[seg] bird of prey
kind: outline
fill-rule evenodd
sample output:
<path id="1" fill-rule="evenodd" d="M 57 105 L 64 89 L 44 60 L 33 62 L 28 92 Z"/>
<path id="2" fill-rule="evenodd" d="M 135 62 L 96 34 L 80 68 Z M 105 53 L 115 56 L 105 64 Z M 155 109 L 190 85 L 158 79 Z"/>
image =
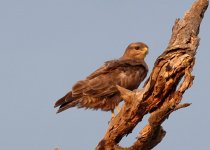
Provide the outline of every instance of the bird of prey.
<path id="1" fill-rule="evenodd" d="M 142 42 L 130 43 L 124 52 L 123 56 L 118 59 L 105 62 L 105 64 L 87 77 L 83 80 L 77 82 L 73 86 L 71 90 L 65 96 L 61 98 L 56 102 L 54 107 L 59 107 L 57 113 L 61 112 L 69 108 L 74 107 L 90 109 L 96 109 L 94 110 L 100 109 L 104 111 L 111 111 L 114 116 L 114 110 L 122 100 L 122 99 L 116 85 L 118 85 L 127 89 L 132 90 L 137 89 L 141 82 L 143 81 L 147 74 L 148 70 L 147 64 L 145 63 L 144 59 L 148 52 L 148 46 Z"/>

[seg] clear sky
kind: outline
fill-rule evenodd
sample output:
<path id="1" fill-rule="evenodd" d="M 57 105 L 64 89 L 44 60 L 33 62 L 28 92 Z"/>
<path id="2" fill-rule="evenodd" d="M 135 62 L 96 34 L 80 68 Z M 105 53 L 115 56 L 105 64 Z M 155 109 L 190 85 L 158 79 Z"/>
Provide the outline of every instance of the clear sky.
<path id="1" fill-rule="evenodd" d="M 120 57 L 130 42 L 142 41 L 148 44 L 150 48 L 150 52 L 146 59 L 151 71 L 155 60 L 162 52 L 166 47 L 170 37 L 172 26 L 176 18 L 182 17 L 186 10 L 190 7 L 194 0 L 176 0 L 178 1 L 160 0 L 156 1 L 152 0 L 103 0 L 17 0 L 0 0 L 0 89 L 1 93 L 0 126 L 0 149 L 5 150 L 53 150 L 57 145 L 63 150 L 92 150 L 102 138 L 108 126 L 108 122 L 111 116 L 110 112 L 104 112 L 72 108 L 58 115 L 53 107 L 55 101 L 65 94 L 77 80 L 81 80 L 103 64 L 104 61 Z M 196 64 L 193 73 L 195 76 L 194 85 L 184 94 L 184 102 L 188 102 L 192 103 L 191 107 L 186 108 L 173 113 L 163 126 L 167 133 L 164 139 L 154 150 L 178 150 L 176 149 L 196 150 L 200 149 L 205 150 L 210 147 L 209 137 L 210 133 L 209 104 L 210 106 L 209 96 L 210 70 L 209 66 L 210 35 L 210 14 L 208 10 L 202 23 L 200 33 L 201 42 L 196 57 Z M 128 146 L 133 143 L 141 126 L 137 126 L 132 135 L 124 138 L 120 144 L 124 146 Z"/>

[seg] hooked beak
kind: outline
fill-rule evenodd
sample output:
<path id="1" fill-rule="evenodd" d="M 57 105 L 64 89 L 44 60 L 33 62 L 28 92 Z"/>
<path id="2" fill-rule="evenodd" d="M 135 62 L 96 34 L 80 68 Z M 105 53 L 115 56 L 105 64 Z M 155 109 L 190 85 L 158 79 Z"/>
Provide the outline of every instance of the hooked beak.
<path id="1" fill-rule="evenodd" d="M 145 56 L 149 53 L 148 48 L 146 47 L 144 47 L 142 51 L 144 52 Z"/>

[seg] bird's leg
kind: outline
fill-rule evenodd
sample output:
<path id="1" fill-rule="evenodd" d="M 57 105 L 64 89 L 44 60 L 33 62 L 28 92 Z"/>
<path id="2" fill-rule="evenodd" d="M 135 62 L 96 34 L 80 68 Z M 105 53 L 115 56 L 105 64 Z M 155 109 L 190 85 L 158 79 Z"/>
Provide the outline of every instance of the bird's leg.
<path id="1" fill-rule="evenodd" d="M 114 110 L 111 110 L 111 118 L 114 118 L 115 117 Z"/>
<path id="2" fill-rule="evenodd" d="M 118 113 L 122 110 L 121 109 L 119 105 L 118 105 L 115 107 Z"/>
<path id="3" fill-rule="evenodd" d="M 114 111 L 114 110 L 111 110 L 111 118 L 109 122 L 108 120 L 108 125 L 115 116 Z"/>
<path id="4" fill-rule="evenodd" d="M 118 105 L 115 107 L 118 113 L 120 112 L 121 108 L 120 109 L 119 105 Z M 114 110 L 111 110 L 111 117 L 114 118 L 115 116 Z"/>

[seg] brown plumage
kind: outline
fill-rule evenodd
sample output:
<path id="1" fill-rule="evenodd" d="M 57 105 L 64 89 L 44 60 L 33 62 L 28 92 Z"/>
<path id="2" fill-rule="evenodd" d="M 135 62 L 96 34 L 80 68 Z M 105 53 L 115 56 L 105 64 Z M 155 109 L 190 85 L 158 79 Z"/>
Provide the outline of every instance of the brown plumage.
<path id="1" fill-rule="evenodd" d="M 122 100 L 116 87 L 118 85 L 127 89 L 132 90 L 136 89 L 144 79 L 147 76 L 148 68 L 144 60 L 145 57 L 148 52 L 148 47 L 145 43 L 137 42 L 135 43 L 131 43 L 127 48 L 124 53 L 122 57 L 118 59 L 105 62 L 105 64 L 90 75 L 84 80 L 79 81 L 73 86 L 71 91 L 69 92 L 55 103 L 55 107 L 59 106 L 58 113 L 72 107 L 85 108 L 96 109 L 100 109 L 104 111 L 113 111 L 115 108 Z"/>

